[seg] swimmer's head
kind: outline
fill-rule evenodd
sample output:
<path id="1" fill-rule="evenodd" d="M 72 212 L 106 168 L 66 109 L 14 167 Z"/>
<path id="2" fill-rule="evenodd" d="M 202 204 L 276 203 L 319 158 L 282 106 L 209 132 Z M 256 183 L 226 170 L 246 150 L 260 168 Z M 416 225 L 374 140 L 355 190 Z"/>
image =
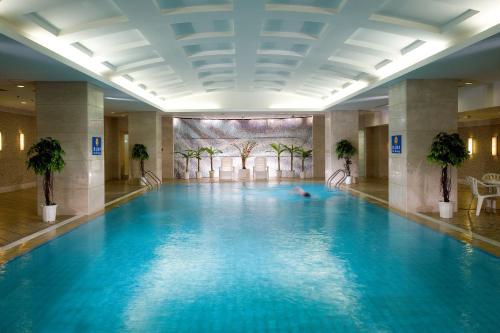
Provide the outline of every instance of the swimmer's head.
<path id="1" fill-rule="evenodd" d="M 307 192 L 304 192 L 303 196 L 306 197 L 311 197 L 311 194 Z"/>

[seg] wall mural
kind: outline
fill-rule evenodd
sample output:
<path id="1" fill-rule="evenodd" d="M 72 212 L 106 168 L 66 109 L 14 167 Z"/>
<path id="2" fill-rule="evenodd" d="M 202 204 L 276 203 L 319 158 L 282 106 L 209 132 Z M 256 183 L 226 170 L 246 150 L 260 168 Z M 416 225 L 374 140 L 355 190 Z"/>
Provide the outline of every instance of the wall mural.
<path id="1" fill-rule="evenodd" d="M 189 148 L 193 149 L 210 146 L 217 148 L 224 153 L 214 156 L 214 168 L 217 176 L 221 157 L 233 157 L 233 162 L 236 170 L 241 169 L 241 161 L 237 149 L 231 145 L 234 143 L 238 144 L 253 139 L 257 144 L 246 164 L 247 169 L 251 170 L 255 156 L 266 156 L 271 178 L 277 169 L 277 160 L 276 155 L 270 146 L 271 143 L 279 142 L 286 145 L 302 146 L 308 149 L 312 149 L 312 117 L 301 117 L 299 118 L 274 119 L 225 120 L 211 119 L 194 119 L 174 118 L 174 151 L 182 151 Z M 185 159 L 176 153 L 175 160 L 175 176 L 180 179 L 185 167 Z M 290 155 L 285 151 L 281 156 L 281 169 L 285 174 L 286 170 L 290 170 Z M 206 178 L 210 169 L 210 160 L 204 153 L 201 162 L 201 170 Z M 308 158 L 305 163 L 306 175 L 312 176 L 312 158 Z M 197 166 L 196 158 L 189 161 L 190 174 L 193 178 Z M 294 170 L 298 173 L 301 167 L 301 159 L 294 157 Z"/>

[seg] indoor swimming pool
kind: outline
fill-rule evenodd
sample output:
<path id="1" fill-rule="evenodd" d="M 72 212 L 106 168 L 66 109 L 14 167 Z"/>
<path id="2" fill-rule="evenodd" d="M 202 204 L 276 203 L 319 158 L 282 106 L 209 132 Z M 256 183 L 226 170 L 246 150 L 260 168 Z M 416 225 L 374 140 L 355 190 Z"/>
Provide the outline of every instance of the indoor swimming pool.
<path id="1" fill-rule="evenodd" d="M 15 259 L 0 267 L 0 332 L 373 332 L 494 332 L 500 327 L 500 259 L 344 192 L 326 190 L 323 185 L 313 183 L 300 185 L 313 196 L 305 198 L 293 193 L 294 184 L 234 183 L 164 185 L 160 191 L 147 193 Z"/>

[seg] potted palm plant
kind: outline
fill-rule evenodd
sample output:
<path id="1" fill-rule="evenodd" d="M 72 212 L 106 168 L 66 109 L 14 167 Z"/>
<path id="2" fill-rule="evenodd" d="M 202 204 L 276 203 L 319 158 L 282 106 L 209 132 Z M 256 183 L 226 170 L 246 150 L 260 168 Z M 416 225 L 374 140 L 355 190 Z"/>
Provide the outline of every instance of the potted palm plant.
<path id="1" fill-rule="evenodd" d="M 184 176 L 183 178 L 187 180 L 190 178 L 189 175 L 189 160 L 194 157 L 195 153 L 195 151 L 191 149 L 187 149 L 183 151 L 177 151 L 174 153 L 181 155 L 185 160 L 185 169 Z"/>
<path id="2" fill-rule="evenodd" d="M 441 166 L 441 177 L 440 181 L 443 200 L 439 202 L 439 210 L 441 218 L 453 218 L 454 203 L 450 201 L 451 186 L 450 167 L 458 167 L 469 158 L 469 155 L 465 144 L 457 133 L 450 134 L 441 132 L 434 137 L 427 159 L 431 163 Z"/>
<path id="3" fill-rule="evenodd" d="M 147 181 L 145 177 L 145 170 L 144 161 L 149 159 L 149 155 L 147 151 L 147 147 L 145 145 L 141 144 L 134 144 L 133 148 L 132 149 L 132 156 L 131 156 L 133 160 L 137 160 L 139 161 L 140 171 L 141 175 L 140 180 L 141 185 L 147 185 Z"/>
<path id="4" fill-rule="evenodd" d="M 347 184 L 351 184 L 352 182 L 351 169 L 352 159 L 351 159 L 356 153 L 356 148 L 352 145 L 350 141 L 344 139 L 336 143 L 336 150 L 337 158 L 340 159 L 344 159 L 345 161 L 344 168 L 345 166 L 346 176 L 347 176 L 345 182 Z"/>
<path id="5" fill-rule="evenodd" d="M 213 168 L 213 156 L 216 154 L 224 153 L 222 151 L 217 149 L 213 147 L 204 147 L 203 150 L 209 155 L 210 161 L 210 167 L 209 176 L 212 180 L 214 178 L 215 172 Z"/>
<path id="6" fill-rule="evenodd" d="M 240 155 L 242 163 L 242 169 L 239 170 L 239 178 L 242 179 L 249 179 L 250 177 L 250 170 L 246 168 L 246 161 L 250 155 L 252 150 L 257 146 L 257 142 L 253 141 L 246 141 L 239 145 L 234 143 L 235 144 L 232 144 L 238 151 Z"/>
<path id="7" fill-rule="evenodd" d="M 204 148 L 200 147 L 196 148 L 198 149 L 191 151 L 193 152 L 193 156 L 197 161 L 197 166 L 196 177 L 197 179 L 201 179 L 202 177 L 202 173 L 200 168 L 200 164 L 202 157 L 202 153 L 204 152 Z"/>
<path id="8" fill-rule="evenodd" d="M 34 144 L 27 152 L 28 159 L 27 162 L 27 168 L 33 170 L 38 175 L 43 177 L 42 185 L 44 194 L 44 204 L 42 207 L 42 218 L 44 222 L 53 222 L 56 220 L 57 206 L 53 199 L 54 182 L 53 175 L 54 172 L 61 172 L 65 165 L 64 159 L 63 158 L 64 152 L 58 140 L 48 137 L 41 139 L 38 143 Z"/>
<path id="9" fill-rule="evenodd" d="M 299 147 L 297 150 L 301 159 L 301 167 L 300 178 L 303 179 L 305 178 L 305 160 L 308 158 L 312 157 L 312 154 L 313 150 L 307 150 L 302 147 Z"/>
<path id="10" fill-rule="evenodd" d="M 276 174 L 277 178 L 281 178 L 282 176 L 282 172 L 280 166 L 280 159 L 281 155 L 285 150 L 284 145 L 283 145 L 280 143 L 273 143 L 269 145 L 271 146 L 271 148 L 276 152 L 277 158 L 278 170 L 277 168 Z"/>
<path id="11" fill-rule="evenodd" d="M 298 153 L 298 149 L 299 147 L 292 144 L 293 145 L 287 146 L 289 145 L 283 145 L 284 149 L 290 154 L 290 166 L 291 176 L 292 178 L 295 177 L 294 166 L 293 159 L 295 154 Z"/>

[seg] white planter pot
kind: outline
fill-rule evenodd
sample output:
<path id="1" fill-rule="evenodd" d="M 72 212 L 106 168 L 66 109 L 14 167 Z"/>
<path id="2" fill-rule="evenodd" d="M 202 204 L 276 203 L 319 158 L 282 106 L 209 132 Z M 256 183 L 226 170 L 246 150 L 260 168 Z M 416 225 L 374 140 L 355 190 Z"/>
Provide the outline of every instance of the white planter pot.
<path id="1" fill-rule="evenodd" d="M 352 176 L 347 176 L 345 180 L 345 184 L 349 185 L 352 184 Z"/>
<path id="2" fill-rule="evenodd" d="M 240 169 L 238 173 L 238 175 L 239 179 L 244 180 L 249 180 L 250 178 L 250 169 Z"/>
<path id="3" fill-rule="evenodd" d="M 282 170 L 277 170 L 276 173 L 276 177 L 278 178 L 282 178 Z"/>
<path id="4" fill-rule="evenodd" d="M 454 205 L 454 203 L 452 202 L 439 202 L 439 213 L 441 218 L 445 218 L 448 219 L 453 217 Z"/>
<path id="5" fill-rule="evenodd" d="M 184 172 L 184 177 L 182 177 L 186 180 L 187 180 L 191 177 L 189 177 L 189 172 Z"/>
<path id="6" fill-rule="evenodd" d="M 300 172 L 300 177 L 301 179 L 305 179 L 305 172 Z"/>
<path id="7" fill-rule="evenodd" d="M 291 178 L 295 178 L 296 176 L 296 175 L 295 171 L 290 171 L 289 174 L 290 179 Z"/>
<path id="8" fill-rule="evenodd" d="M 56 219 L 57 205 L 52 205 L 50 206 L 42 206 L 42 218 L 44 222 L 55 222 Z"/>
<path id="9" fill-rule="evenodd" d="M 210 179 L 216 178 L 215 177 L 215 171 L 209 171 L 209 175 Z"/>
<path id="10" fill-rule="evenodd" d="M 196 177 L 197 179 L 201 179 L 202 177 L 202 172 L 200 171 L 196 171 Z"/>

